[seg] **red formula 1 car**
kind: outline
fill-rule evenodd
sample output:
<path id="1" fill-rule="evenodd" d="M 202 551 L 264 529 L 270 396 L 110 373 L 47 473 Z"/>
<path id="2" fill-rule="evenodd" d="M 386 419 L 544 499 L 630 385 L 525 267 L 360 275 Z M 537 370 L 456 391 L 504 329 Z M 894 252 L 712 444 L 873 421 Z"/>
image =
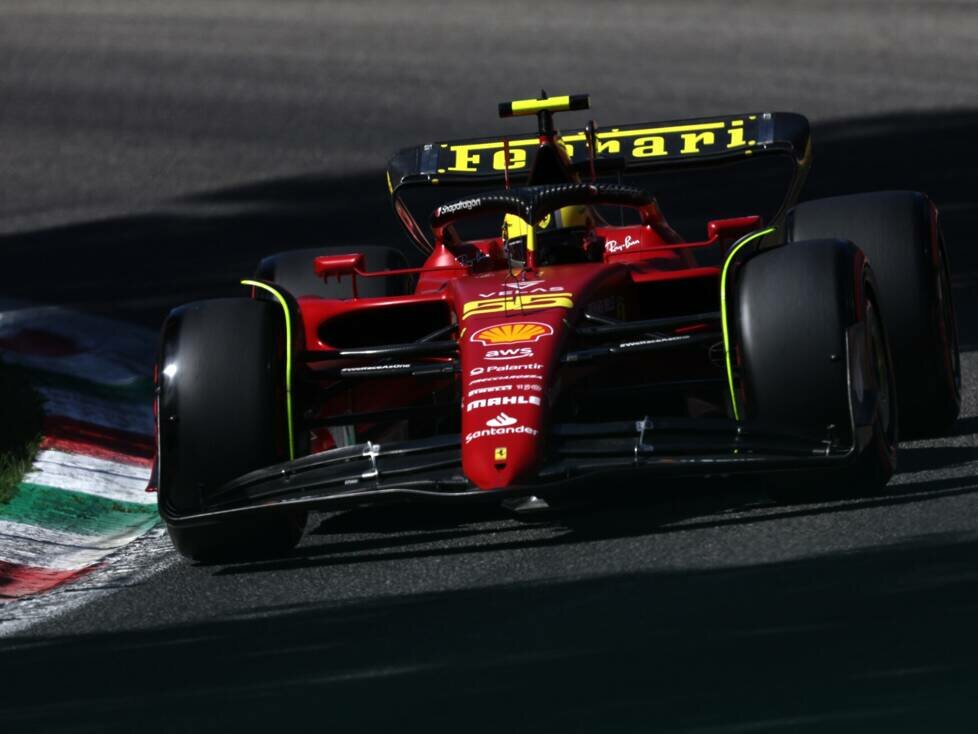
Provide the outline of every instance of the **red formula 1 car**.
<path id="1" fill-rule="evenodd" d="M 422 499 L 458 501 L 552 496 L 571 483 L 602 493 L 611 474 L 649 492 L 669 476 L 785 473 L 830 487 L 858 483 L 862 490 L 886 483 L 894 468 L 899 415 L 901 435 L 939 434 L 955 420 L 960 405 L 960 372 L 947 262 L 936 209 L 923 193 L 869 193 L 794 204 L 811 158 L 808 121 L 796 114 L 766 113 L 598 129 L 594 124 L 564 136 L 554 130 L 554 112 L 588 107 L 587 96 L 569 96 L 503 103 L 501 116 L 536 115 L 539 131 L 529 136 L 434 143 L 403 150 L 392 159 L 387 174 L 395 212 L 426 259 L 416 268 L 394 247 L 327 247 L 268 256 L 238 298 L 197 302 L 174 309 L 164 325 L 157 378 L 159 508 L 179 552 L 197 560 L 287 549 L 299 541 L 308 510 L 355 504 Z"/>

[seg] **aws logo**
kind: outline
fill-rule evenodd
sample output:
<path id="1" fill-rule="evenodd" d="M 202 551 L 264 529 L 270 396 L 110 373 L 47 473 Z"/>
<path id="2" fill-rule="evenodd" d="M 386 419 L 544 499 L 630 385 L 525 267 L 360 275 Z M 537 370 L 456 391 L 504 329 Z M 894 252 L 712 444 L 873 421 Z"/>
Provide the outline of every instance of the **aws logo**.
<path id="1" fill-rule="evenodd" d="M 546 324 L 535 322 L 518 322 L 495 325 L 482 328 L 473 333 L 469 339 L 473 342 L 478 342 L 485 346 L 531 342 L 536 342 L 544 336 L 549 336 L 553 334 L 553 328 Z"/>
<path id="2" fill-rule="evenodd" d="M 572 293 L 566 292 L 557 292 L 542 294 L 522 294 L 518 295 L 487 298 L 471 301 L 464 304 L 462 318 L 465 319 L 471 316 L 504 312 L 537 310 L 549 308 L 564 308 L 569 309 L 573 307 Z"/>
<path id="3" fill-rule="evenodd" d="M 503 348 L 486 350 L 485 359 L 498 361 L 501 360 L 526 359 L 534 357 L 533 349 L 528 347 L 520 348 Z"/>

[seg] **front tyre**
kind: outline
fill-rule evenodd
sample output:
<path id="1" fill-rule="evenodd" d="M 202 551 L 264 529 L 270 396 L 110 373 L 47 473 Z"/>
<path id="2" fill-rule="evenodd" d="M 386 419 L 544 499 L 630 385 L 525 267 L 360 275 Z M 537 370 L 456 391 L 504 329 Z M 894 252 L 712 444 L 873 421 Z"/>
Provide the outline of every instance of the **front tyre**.
<path id="1" fill-rule="evenodd" d="M 159 503 L 165 518 L 177 518 L 205 511 L 215 491 L 232 478 L 289 459 L 285 381 L 285 333 L 283 313 L 277 303 L 241 298 L 229 298 L 192 303 L 173 310 L 164 324 L 158 369 Z M 185 525 L 176 520 L 168 521 L 168 531 L 178 552 L 196 561 L 227 560 L 273 554 L 290 549 L 300 540 L 305 523 L 305 513 L 272 512 L 253 513 L 245 518 L 213 520 L 205 524 Z"/>
<path id="2" fill-rule="evenodd" d="M 759 252 L 741 267 L 735 285 L 735 309 L 741 366 L 744 421 L 756 427 L 840 448 L 852 446 L 857 453 L 844 467 L 814 474 L 796 475 L 791 481 L 794 486 L 813 479 L 824 495 L 872 492 L 885 485 L 894 471 L 897 436 L 897 411 L 890 355 L 876 298 L 876 284 L 864 254 L 851 243 L 835 240 L 819 240 L 792 244 Z"/>

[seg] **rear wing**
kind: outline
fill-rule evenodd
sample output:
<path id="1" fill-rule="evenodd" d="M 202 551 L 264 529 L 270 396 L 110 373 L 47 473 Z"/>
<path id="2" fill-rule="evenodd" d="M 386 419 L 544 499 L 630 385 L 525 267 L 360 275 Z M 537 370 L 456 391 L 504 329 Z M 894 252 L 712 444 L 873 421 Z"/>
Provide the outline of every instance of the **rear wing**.
<path id="1" fill-rule="evenodd" d="M 796 165 L 796 174 L 787 192 L 783 212 L 793 204 L 803 182 L 810 158 L 810 127 L 807 119 L 799 114 L 776 112 L 625 125 L 601 129 L 596 134 L 594 158 L 598 170 L 638 171 L 676 166 L 700 166 L 754 156 L 779 155 L 791 157 Z M 533 166 L 541 141 L 537 134 L 528 134 L 436 142 L 403 149 L 390 159 L 387 171 L 388 185 L 395 207 L 409 234 L 424 250 L 431 247 L 418 224 L 426 219 L 412 217 L 406 222 L 404 207 L 398 205 L 398 189 L 409 186 L 448 186 L 460 184 L 490 187 L 508 182 L 522 186 Z M 584 174 L 589 168 L 590 160 L 585 129 L 560 134 L 559 140 L 572 166 Z M 453 197 L 452 192 L 446 192 L 446 200 Z"/>
<path id="2" fill-rule="evenodd" d="M 618 159 L 626 169 L 660 166 L 665 163 L 701 163 L 706 160 L 738 158 L 742 156 L 775 153 L 790 154 L 800 161 L 806 157 L 810 136 L 808 120 L 801 115 L 790 113 L 757 113 L 718 118 L 705 118 L 657 123 L 641 123 L 610 128 L 597 132 L 596 161 Z M 507 167 L 510 175 L 516 177 L 530 170 L 540 141 L 536 134 L 521 136 L 482 138 L 430 143 L 400 150 L 389 162 L 388 171 L 391 189 L 408 182 L 448 183 L 453 179 L 469 180 L 477 177 L 491 183 L 494 178 L 503 182 Z M 573 165 L 587 166 L 588 157 L 585 130 L 576 130 L 559 136 Z M 509 146 L 508 167 L 504 149 Z"/>

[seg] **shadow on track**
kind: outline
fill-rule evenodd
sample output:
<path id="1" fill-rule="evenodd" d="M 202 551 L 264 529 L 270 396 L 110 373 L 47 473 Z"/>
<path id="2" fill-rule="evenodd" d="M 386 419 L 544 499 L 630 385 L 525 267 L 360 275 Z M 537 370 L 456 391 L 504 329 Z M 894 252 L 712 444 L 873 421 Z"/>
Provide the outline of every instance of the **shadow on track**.
<path id="1" fill-rule="evenodd" d="M 628 491 L 540 514 L 521 523 L 504 523 L 487 528 L 485 522 L 499 517 L 500 512 L 487 508 L 481 512 L 449 507 L 424 507 L 366 508 L 334 514 L 321 521 L 310 533 L 317 542 L 307 542 L 292 552 L 275 558 L 215 568 L 215 576 L 232 576 L 427 558 L 469 556 L 511 550 L 567 546 L 602 541 L 686 533 L 697 530 L 761 524 L 789 519 L 853 513 L 874 508 L 916 504 L 965 495 L 978 495 L 978 477 L 956 477 L 895 484 L 875 496 L 857 496 L 829 503 L 824 498 L 795 496 L 787 489 L 768 495 L 748 483 L 718 482 L 656 488 L 655 495 L 643 497 Z M 906 471 L 919 471 L 949 463 L 942 459 L 949 447 L 904 450 L 917 457 L 918 466 L 907 467 Z M 334 536 L 346 533 L 385 534 L 368 539 L 338 540 Z M 971 461 L 978 457 L 978 450 L 966 449 Z M 527 526 L 537 531 L 527 537 Z M 935 451 L 934 458 L 922 458 Z"/>
<path id="2" fill-rule="evenodd" d="M 77 637 L 7 643 L 4 655 L 6 671 L 1 709 L 6 730 L 250 731 L 305 722 L 324 730 L 377 732 L 431 730 L 581 732 L 692 731 L 947 731 L 973 721 L 978 685 L 978 638 L 974 633 L 974 611 L 978 596 L 978 540 L 972 537 L 936 537 L 894 546 L 774 564 L 700 571 L 648 572 L 379 598 L 364 601 L 248 609 L 234 618 L 191 625 Z"/>

